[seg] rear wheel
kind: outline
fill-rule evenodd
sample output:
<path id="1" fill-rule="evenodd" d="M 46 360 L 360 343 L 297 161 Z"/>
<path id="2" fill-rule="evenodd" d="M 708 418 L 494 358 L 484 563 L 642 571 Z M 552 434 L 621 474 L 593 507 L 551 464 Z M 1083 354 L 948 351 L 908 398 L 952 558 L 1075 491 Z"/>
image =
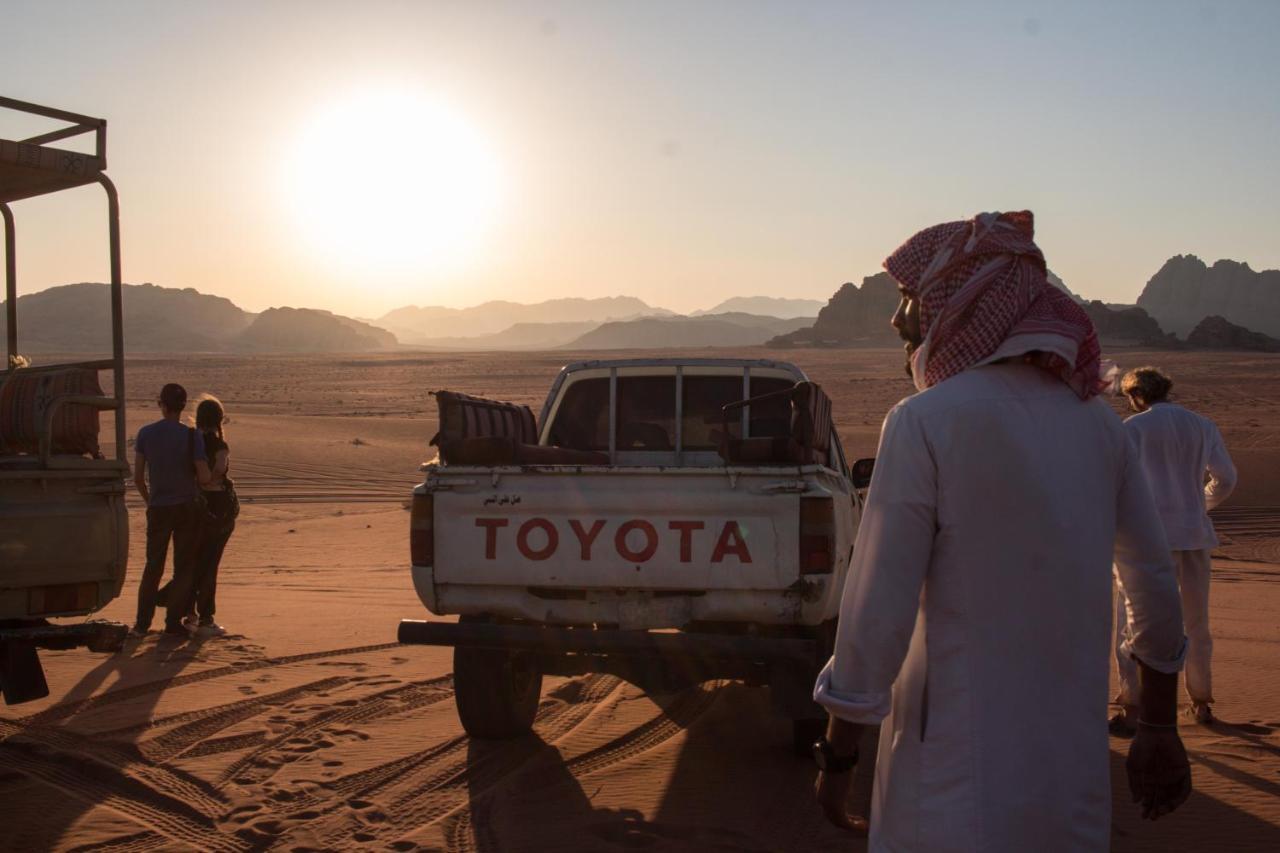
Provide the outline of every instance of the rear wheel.
<path id="1" fill-rule="evenodd" d="M 812 746 L 817 740 L 825 735 L 828 723 L 828 719 L 807 718 L 792 720 L 792 747 L 794 754 L 798 757 L 807 758 L 813 756 Z"/>
<path id="2" fill-rule="evenodd" d="M 464 729 L 472 738 L 507 739 L 517 737 L 530 731 L 538 707 L 543 675 L 530 655 L 502 650 L 456 647 L 454 651 L 454 686 L 457 711 Z"/>

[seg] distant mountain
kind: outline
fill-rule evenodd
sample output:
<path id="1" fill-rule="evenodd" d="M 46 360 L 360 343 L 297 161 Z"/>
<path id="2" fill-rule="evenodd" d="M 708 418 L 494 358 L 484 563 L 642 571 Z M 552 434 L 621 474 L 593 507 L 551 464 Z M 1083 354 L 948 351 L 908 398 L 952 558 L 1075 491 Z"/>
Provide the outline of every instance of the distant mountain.
<path id="1" fill-rule="evenodd" d="M 1210 316 L 1201 321 L 1187 336 L 1187 346 L 1198 349 L 1259 351 L 1264 352 L 1280 352 L 1280 340 L 1248 329 L 1230 322 L 1220 316 Z"/>
<path id="2" fill-rule="evenodd" d="M 1206 317 L 1216 316 L 1271 336 L 1280 336 L 1280 270 L 1253 271 L 1247 264 L 1229 260 L 1219 260 L 1210 267 L 1194 255 L 1181 255 L 1170 258 L 1149 281 L 1137 301 L 1164 328 L 1184 337 Z"/>
<path id="3" fill-rule="evenodd" d="M 561 347 L 567 349 L 693 348 L 701 347 L 740 347 L 761 345 L 774 336 L 808 326 L 813 318 L 778 318 L 739 313 L 725 313 L 692 317 L 679 316 L 638 319 L 606 323 Z"/>
<path id="4" fill-rule="evenodd" d="M 251 325 L 233 340 L 234 349 L 263 352 L 352 352 L 394 349 L 398 344 L 395 336 L 383 329 L 355 320 L 320 310 L 283 307 L 269 309 L 256 316 Z"/>
<path id="5" fill-rule="evenodd" d="M 845 282 L 821 310 L 813 327 L 799 329 L 769 341 L 769 346 L 784 347 L 896 346 L 901 344 L 900 338 L 890 325 L 890 321 L 898 306 L 900 299 L 897 283 L 886 271 L 864 278 L 861 286 Z M 1083 305 L 1085 301 L 1072 292 L 1058 276 L 1049 271 L 1049 282 Z"/>
<path id="6" fill-rule="evenodd" d="M 1157 321 L 1141 308 L 1134 306 L 1108 306 L 1097 299 L 1082 306 L 1092 321 L 1104 347 L 1137 346 L 1152 348 L 1176 348 L 1181 345 L 1173 334 L 1165 333 Z"/>
<path id="7" fill-rule="evenodd" d="M 886 271 L 864 278 L 861 287 L 846 281 L 819 312 L 815 322 L 811 327 L 798 329 L 770 340 L 769 346 L 892 346 L 901 343 L 889 322 L 900 300 L 896 282 Z"/>
<path id="8" fill-rule="evenodd" d="M 129 351 L 213 351 L 225 349 L 224 342 L 246 329 L 253 322 L 253 315 L 244 311 L 225 298 L 202 294 L 191 288 L 179 289 L 143 284 L 125 286 L 123 295 L 125 343 Z M 110 287 L 100 283 L 79 283 L 55 287 L 36 293 L 20 296 L 17 303 L 19 350 L 24 353 L 46 351 L 107 353 L 111 350 Z M 0 311 L 0 329 L 5 328 L 5 318 Z"/>
<path id="9" fill-rule="evenodd" d="M 420 307 L 410 306 L 396 309 L 377 319 L 377 325 L 392 331 L 405 343 L 415 343 L 446 337 L 471 337 L 496 334 L 517 324 L 533 323 L 596 322 L 650 315 L 673 315 L 669 310 L 653 307 L 634 297 L 619 296 L 588 299 L 575 297 L 554 299 L 532 304 L 526 304 L 507 301 L 492 301 L 468 308 L 458 309 L 435 306 Z"/>
<path id="10" fill-rule="evenodd" d="M 526 350 L 542 350 L 558 348 L 601 325 L 598 321 L 578 322 L 518 323 L 498 333 L 466 337 L 425 338 L 416 340 L 414 345 L 434 349 L 485 351 Z"/>
<path id="11" fill-rule="evenodd" d="M 380 349 L 396 346 L 395 338 L 388 332 L 348 318 L 309 309 L 273 309 L 258 316 L 243 310 L 226 298 L 201 293 L 191 288 L 180 289 L 144 284 L 123 286 L 125 348 L 130 352 L 218 352 L 248 350 L 294 351 Z M 42 352 L 107 353 L 111 350 L 110 287 L 101 283 L 81 283 L 55 287 L 17 299 L 19 351 L 25 354 Z M 5 316 L 0 309 L 0 335 L 4 334 Z"/>
<path id="12" fill-rule="evenodd" d="M 825 304 L 821 300 L 779 297 L 757 296 L 755 297 L 735 297 L 728 299 L 709 309 L 692 312 L 691 316 L 700 316 L 730 313 L 739 313 L 788 319 L 802 317 L 815 317 Z"/>

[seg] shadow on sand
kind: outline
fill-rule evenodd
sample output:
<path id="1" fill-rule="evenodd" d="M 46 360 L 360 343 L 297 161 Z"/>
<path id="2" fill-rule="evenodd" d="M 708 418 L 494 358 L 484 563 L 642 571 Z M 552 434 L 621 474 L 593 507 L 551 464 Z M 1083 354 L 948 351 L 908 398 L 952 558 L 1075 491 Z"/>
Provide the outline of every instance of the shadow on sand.
<path id="1" fill-rule="evenodd" d="M 678 724 L 681 732 L 671 744 L 649 743 L 638 728 L 567 759 L 556 746 L 533 736 L 528 741 L 529 758 L 498 782 L 477 780 L 469 785 L 470 805 L 453 817 L 447 829 L 448 849 L 456 851 L 609 851 L 631 850 L 710 851 L 864 850 L 866 842 L 827 825 L 812 801 L 813 765 L 788 751 L 788 725 L 772 713 L 765 691 L 732 684 L 715 691 L 707 708 L 690 713 L 692 691 L 651 698 L 663 709 L 651 729 L 664 721 Z M 1280 827 L 1197 790 L 1176 814 L 1145 823 L 1128 797 L 1123 755 L 1112 751 L 1113 851 L 1155 851 L 1201 849 L 1272 851 L 1280 849 Z M 1192 753 L 1196 774 L 1214 773 L 1253 789 L 1260 798 L 1280 796 L 1280 784 L 1224 764 L 1209 755 Z M 873 765 L 864 761 L 858 772 L 851 807 L 864 815 L 869 810 Z M 1244 738 L 1250 745 L 1273 749 L 1249 729 L 1220 724 L 1221 734 Z M 502 744 L 471 742 L 468 766 L 482 761 Z M 874 755 L 874 735 L 862 744 L 863 755 Z"/>
<path id="2" fill-rule="evenodd" d="M 167 688 L 198 657 L 202 642 L 153 634 L 143 640 L 127 639 L 125 647 L 94 666 L 51 707 L 15 720 L 0 720 L 0 768 L 10 771 L 0 778 L 4 848 L 15 850 L 64 849 L 79 822 L 97 806 L 105 804 L 126 817 L 143 819 L 136 829 L 144 835 L 146 814 L 153 809 L 176 810 L 179 817 L 211 830 L 212 822 L 189 802 L 190 792 L 201 798 L 218 797 L 212 787 L 183 773 L 148 760 L 137 745 Z M 94 724 L 95 711 L 111 706 L 110 738 L 97 734 L 103 726 Z M 100 693 L 110 680 L 110 690 Z"/>
<path id="3" fill-rule="evenodd" d="M 557 747 L 532 735 L 536 745 L 530 758 L 498 784 L 471 785 L 469 808 L 456 816 L 448 829 L 449 849 L 459 851 L 610 851 L 637 849 L 707 851 L 860 850 L 866 842 L 827 825 L 812 799 L 813 763 L 790 753 L 790 724 L 772 714 L 766 691 L 733 684 L 713 690 L 708 687 L 648 697 L 660 706 L 660 714 L 645 724 L 566 759 Z M 865 813 L 870 801 L 872 762 L 864 762 L 856 780 L 853 805 Z M 503 745 L 474 741 L 469 744 L 469 766 L 485 760 L 490 751 Z M 671 747 L 678 750 L 672 767 Z"/>

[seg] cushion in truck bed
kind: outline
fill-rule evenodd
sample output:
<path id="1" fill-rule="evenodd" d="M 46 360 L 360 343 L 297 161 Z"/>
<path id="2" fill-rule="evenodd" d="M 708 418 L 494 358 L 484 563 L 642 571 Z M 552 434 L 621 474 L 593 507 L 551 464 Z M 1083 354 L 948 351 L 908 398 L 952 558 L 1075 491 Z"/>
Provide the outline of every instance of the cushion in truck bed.
<path id="1" fill-rule="evenodd" d="M 464 439 L 487 437 L 511 438 L 522 444 L 536 444 L 538 440 L 535 417 L 529 406 L 506 402 L 490 400 L 450 391 L 435 391 L 439 414 L 439 432 L 431 440 L 431 445 L 442 446 L 446 442 Z"/>
<path id="2" fill-rule="evenodd" d="M 48 406 L 56 397 L 70 395 L 102 396 L 97 371 L 83 368 L 67 368 L 62 370 L 25 372 L 20 369 L 3 378 L 0 388 L 0 453 L 38 453 L 40 433 Z M 91 406 L 70 404 L 59 407 L 52 423 L 52 452 L 58 454 L 99 455 L 99 411 Z"/>

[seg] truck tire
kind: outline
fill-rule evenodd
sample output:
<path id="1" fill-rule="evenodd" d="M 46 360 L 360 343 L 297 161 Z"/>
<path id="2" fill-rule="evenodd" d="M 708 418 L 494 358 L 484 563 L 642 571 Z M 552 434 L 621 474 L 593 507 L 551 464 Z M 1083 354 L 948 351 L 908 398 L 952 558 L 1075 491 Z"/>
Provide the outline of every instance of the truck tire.
<path id="1" fill-rule="evenodd" d="M 454 649 L 454 687 L 457 712 L 464 729 L 472 738 L 509 739 L 530 732 L 538 706 L 542 683 L 542 674 L 530 656 L 501 650 L 461 647 Z"/>
<path id="2" fill-rule="evenodd" d="M 792 719 L 792 748 L 795 755 L 801 758 L 810 758 L 813 754 L 812 747 L 817 740 L 825 735 L 828 723 L 828 719 L 805 718 L 805 719 Z"/>

